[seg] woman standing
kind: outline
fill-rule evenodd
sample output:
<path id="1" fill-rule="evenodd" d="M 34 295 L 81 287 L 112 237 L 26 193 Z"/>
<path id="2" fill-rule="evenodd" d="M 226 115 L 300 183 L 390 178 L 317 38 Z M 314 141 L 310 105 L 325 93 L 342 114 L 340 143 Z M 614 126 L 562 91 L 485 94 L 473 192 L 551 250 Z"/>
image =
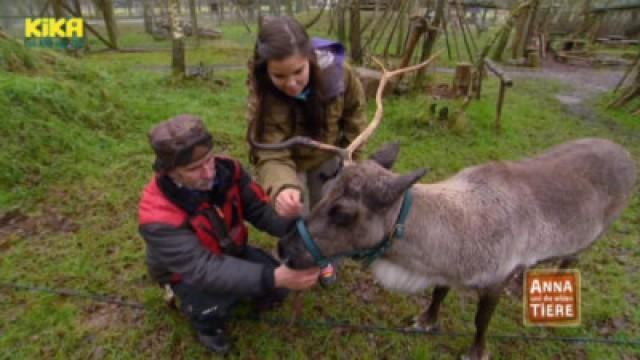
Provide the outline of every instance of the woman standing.
<path id="1" fill-rule="evenodd" d="M 339 146 L 347 146 L 366 126 L 365 95 L 357 75 L 344 60 L 344 48 L 339 43 L 317 38 L 310 39 L 302 26 L 295 20 L 289 17 L 272 17 L 264 19 L 259 33 L 250 67 L 249 82 L 248 120 L 254 123 L 247 135 L 261 143 L 280 143 L 294 136 L 307 136 L 319 141 Z M 278 213 L 283 216 L 300 216 L 320 199 L 322 184 L 337 171 L 340 165 L 339 160 L 334 154 L 305 147 L 296 147 L 288 149 L 274 150 L 250 149 L 250 159 L 256 168 L 258 181 L 270 196 Z"/>

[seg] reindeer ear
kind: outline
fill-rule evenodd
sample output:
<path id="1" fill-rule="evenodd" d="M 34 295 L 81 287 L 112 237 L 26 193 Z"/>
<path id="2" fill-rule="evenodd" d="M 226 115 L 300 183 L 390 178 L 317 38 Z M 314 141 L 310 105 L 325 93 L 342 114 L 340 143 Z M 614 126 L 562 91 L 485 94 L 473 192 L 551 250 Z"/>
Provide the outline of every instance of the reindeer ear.
<path id="1" fill-rule="evenodd" d="M 383 167 L 390 170 L 398 155 L 399 151 L 399 142 L 391 142 L 385 144 L 378 150 L 372 155 L 371 155 L 369 159 L 374 161 Z"/>
<path id="2" fill-rule="evenodd" d="M 376 184 L 375 188 L 370 192 L 371 198 L 378 206 L 388 206 L 395 202 L 403 193 L 429 171 L 423 168 L 406 175 L 399 175 L 391 176 L 386 179 Z"/>

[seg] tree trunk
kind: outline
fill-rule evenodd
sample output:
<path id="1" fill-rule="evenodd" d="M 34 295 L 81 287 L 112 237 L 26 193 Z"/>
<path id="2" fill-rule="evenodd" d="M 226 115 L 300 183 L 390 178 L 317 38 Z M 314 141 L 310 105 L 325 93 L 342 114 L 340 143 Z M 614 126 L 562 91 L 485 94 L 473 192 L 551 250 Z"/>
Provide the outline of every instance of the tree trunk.
<path id="1" fill-rule="evenodd" d="M 348 0 L 336 0 L 338 1 L 336 14 L 337 18 L 337 23 L 338 41 L 343 44 L 346 43 L 346 18 L 345 14 L 346 8 L 345 4 Z"/>
<path id="2" fill-rule="evenodd" d="M 413 19 L 412 18 L 409 33 L 409 37 L 407 41 L 407 45 L 403 56 L 398 67 L 399 68 L 407 67 L 409 64 L 419 40 L 424 32 L 426 31 L 427 23 L 424 17 L 417 17 Z M 402 74 L 399 75 L 401 78 Z"/>
<path id="3" fill-rule="evenodd" d="M 143 10 L 144 28 L 146 33 L 151 34 L 153 31 L 153 16 L 151 0 L 142 0 Z"/>
<path id="4" fill-rule="evenodd" d="M 452 60 L 451 42 L 450 42 L 449 38 L 448 25 L 447 21 L 447 17 L 446 14 L 443 18 L 443 21 L 442 26 L 445 42 L 445 43 L 447 50 L 448 60 Z"/>
<path id="5" fill-rule="evenodd" d="M 83 13 L 81 4 L 81 0 L 74 0 L 72 1 L 73 9 L 77 16 L 82 18 L 83 17 Z M 83 42 L 85 50 L 89 51 L 89 46 L 87 37 L 87 33 L 88 32 L 84 31 L 83 36 Z"/>
<path id="6" fill-rule="evenodd" d="M 399 9 L 398 9 L 396 18 L 391 30 L 391 31 L 387 39 L 387 42 L 384 48 L 383 56 L 386 62 L 388 55 L 390 46 L 393 40 L 396 31 L 403 17 L 405 7 L 408 2 L 408 0 L 401 0 L 401 4 Z"/>
<path id="7" fill-rule="evenodd" d="M 311 19 L 308 23 L 304 24 L 304 29 L 308 29 L 314 25 L 321 17 L 325 11 L 325 9 L 327 6 L 327 1 L 329 0 L 324 0 L 321 6 L 322 6 L 319 10 L 319 12 L 315 15 L 313 19 Z M 329 34 L 331 34 L 331 27 L 333 22 L 330 22 L 330 27 L 328 31 Z"/>
<path id="8" fill-rule="evenodd" d="M 218 4 L 217 9 L 218 13 L 219 21 L 220 22 L 224 21 L 225 17 L 225 11 L 224 13 L 225 5 L 225 0 L 220 0 Z M 259 1 L 261 0 L 257 0 Z"/>
<path id="9" fill-rule="evenodd" d="M 56 18 L 64 18 L 65 16 L 64 12 L 60 3 L 63 0 L 51 0 L 51 5 L 53 9 L 55 19 Z"/>
<path id="10" fill-rule="evenodd" d="M 169 0 L 153 0 L 156 4 L 157 9 L 159 9 L 159 14 L 161 18 L 168 18 L 168 8 Z"/>
<path id="11" fill-rule="evenodd" d="M 112 0 L 99 0 L 99 6 L 103 14 L 106 28 L 110 42 L 116 48 L 118 48 L 117 41 L 117 28 L 113 10 Z"/>
<path id="12" fill-rule="evenodd" d="M 438 0 L 436 4 L 435 16 L 431 28 L 427 30 L 426 36 L 424 38 L 422 53 L 420 62 L 424 61 L 431 56 L 433 49 L 438 37 L 439 33 L 438 29 L 440 28 L 444 14 L 445 10 L 446 2 L 445 0 Z M 421 87 L 424 79 L 425 70 L 424 66 L 417 71 L 415 79 L 415 87 Z"/>
<path id="13" fill-rule="evenodd" d="M 524 37 L 521 46 L 521 54 L 526 58 L 528 58 L 528 49 L 531 38 L 535 33 L 535 23 L 539 0 L 534 0 L 531 5 L 528 15 L 524 33 Z"/>
<path id="14" fill-rule="evenodd" d="M 488 12 L 486 8 L 484 8 L 482 12 L 481 22 L 480 24 L 483 30 L 483 31 L 487 28 L 486 23 L 487 12 Z"/>
<path id="15" fill-rule="evenodd" d="M 474 60 L 472 46 L 475 48 L 475 46 L 471 37 L 471 33 L 467 29 L 465 17 L 465 12 L 461 4 L 460 5 L 460 0 L 456 0 L 455 4 L 456 18 L 457 18 L 464 45 L 469 59 L 472 63 Z"/>
<path id="16" fill-rule="evenodd" d="M 280 2 L 280 0 L 271 0 L 270 7 L 271 5 L 271 7 L 270 11 L 272 15 L 279 16 L 281 15 Z"/>
<path id="17" fill-rule="evenodd" d="M 381 17 L 381 24 L 375 24 L 375 25 L 370 32 L 370 37 L 365 43 L 365 47 L 371 50 L 373 54 L 378 47 L 378 45 L 383 38 L 386 33 L 387 26 L 391 23 L 394 18 L 394 15 L 392 9 L 394 9 L 400 4 L 402 0 L 394 0 L 387 4 L 386 10 Z"/>
<path id="18" fill-rule="evenodd" d="M 34 17 L 36 17 L 37 11 L 37 5 L 33 2 L 35 1 L 31 0 L 29 2 L 29 7 L 28 12 L 29 16 Z M 9 14 L 10 13 L 8 8 L 2 11 L 2 13 L 7 14 Z M 3 4 L 7 4 L 6 0 L 5 2 L 4 0 Z M 3 5 L 0 5 L 0 9 L 2 6 Z"/>
<path id="19" fill-rule="evenodd" d="M 484 58 L 488 56 L 490 51 L 497 42 L 498 44 L 495 49 L 491 59 L 499 61 L 507 44 L 514 25 L 517 20 L 527 8 L 528 4 L 524 2 L 510 12 L 506 22 L 501 29 L 496 32 L 493 37 L 484 47 L 480 54 L 479 61 L 484 63 Z"/>
<path id="20" fill-rule="evenodd" d="M 578 36 L 582 35 L 586 33 L 592 28 L 593 24 L 593 17 L 591 14 L 591 0 L 584 0 L 583 11 L 583 22 L 579 31 Z"/>
<path id="21" fill-rule="evenodd" d="M 169 7 L 168 9 L 169 21 L 171 25 L 172 47 L 172 73 L 174 77 L 184 77 L 186 68 L 185 64 L 184 33 L 179 19 L 178 8 L 178 0 L 169 0 Z"/>
<path id="22" fill-rule="evenodd" d="M 512 29 L 512 27 L 510 26 L 504 29 L 503 29 L 495 49 L 491 57 L 494 61 L 499 62 L 502 60 L 502 56 L 508 44 Z"/>
<path id="23" fill-rule="evenodd" d="M 360 22 L 360 0 L 351 0 L 350 19 L 350 44 L 351 56 L 353 61 L 358 64 L 362 64 L 362 49 L 361 45 Z"/>
<path id="24" fill-rule="evenodd" d="M 89 15 L 95 18 L 99 18 L 103 17 L 102 12 L 100 8 L 101 4 L 100 6 L 99 0 L 93 0 L 88 3 L 90 4 Z"/>
<path id="25" fill-rule="evenodd" d="M 408 2 L 407 7 L 405 12 L 401 14 L 402 18 L 401 16 L 397 37 L 396 48 L 395 52 L 396 56 L 402 54 L 403 51 L 404 41 L 407 35 L 408 29 L 407 31 L 408 25 L 409 16 L 414 8 L 414 0 L 407 0 Z"/>
<path id="26" fill-rule="evenodd" d="M 328 8 L 328 19 L 329 23 L 327 33 L 330 37 L 334 35 L 335 34 L 336 22 L 336 14 L 337 14 L 335 5 L 331 6 L 330 5 L 326 5 L 331 7 Z"/>
<path id="27" fill-rule="evenodd" d="M 292 17 L 294 16 L 293 7 L 293 0 L 285 0 L 285 11 L 288 16 Z"/>
<path id="28" fill-rule="evenodd" d="M 526 30 L 526 25 L 529 15 L 531 11 L 531 6 L 529 6 L 520 13 L 516 21 L 516 28 L 512 45 L 512 58 L 517 59 L 523 57 L 524 54 L 520 51 L 522 47 L 522 43 L 524 39 Z"/>
<path id="29" fill-rule="evenodd" d="M 0 14 L 7 15 L 7 17 L 2 17 L 2 23 L 0 24 L 0 28 L 3 28 L 8 34 L 11 26 L 12 28 L 12 22 L 8 15 L 12 15 L 11 6 L 10 8 L 9 2 L 5 0 L 5 1 L 0 0 Z"/>
<path id="30" fill-rule="evenodd" d="M 195 39 L 195 46 L 197 49 L 200 45 L 200 39 L 198 23 L 196 7 L 196 0 L 189 0 L 189 7 L 192 26 L 192 29 L 193 35 Z"/>
<path id="31" fill-rule="evenodd" d="M 246 6 L 247 11 L 247 15 L 248 21 L 253 23 L 257 22 L 257 18 L 255 8 L 250 4 Z M 244 9 L 244 6 L 243 7 Z"/>

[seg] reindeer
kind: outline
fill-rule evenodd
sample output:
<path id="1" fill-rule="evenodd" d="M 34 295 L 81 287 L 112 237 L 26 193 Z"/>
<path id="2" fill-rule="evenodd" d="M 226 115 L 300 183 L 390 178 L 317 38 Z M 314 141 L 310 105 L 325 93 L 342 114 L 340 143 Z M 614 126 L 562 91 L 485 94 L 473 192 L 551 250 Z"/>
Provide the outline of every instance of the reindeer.
<path id="1" fill-rule="evenodd" d="M 346 154 L 345 163 L 339 174 L 326 185 L 322 199 L 305 218 L 298 221 L 297 229 L 279 241 L 278 251 L 282 260 L 292 268 L 301 269 L 325 264 L 341 256 L 369 258 L 374 276 L 386 289 L 417 293 L 434 286 L 431 303 L 416 319 L 414 327 L 427 331 L 436 331 L 439 306 L 451 288 L 476 291 L 479 298 L 475 319 L 476 335 L 466 358 L 487 360 L 486 332 L 506 281 L 527 268 L 550 259 L 562 259 L 564 267 L 575 260 L 576 255 L 593 244 L 624 209 L 631 195 L 636 176 L 635 163 L 624 148 L 608 140 L 591 138 L 561 144 L 536 157 L 515 161 L 498 161 L 465 169 L 448 179 L 432 184 L 416 184 L 427 171 L 423 168 L 406 175 L 397 175 L 390 170 L 400 147 L 396 144 L 385 146 L 367 160 L 357 163 L 350 160 L 350 155 L 367 137 L 361 135 L 348 147 L 335 152 Z M 386 71 L 377 95 L 378 110 L 366 133 L 371 134 L 381 117 L 381 90 L 385 76 L 396 73 Z"/>

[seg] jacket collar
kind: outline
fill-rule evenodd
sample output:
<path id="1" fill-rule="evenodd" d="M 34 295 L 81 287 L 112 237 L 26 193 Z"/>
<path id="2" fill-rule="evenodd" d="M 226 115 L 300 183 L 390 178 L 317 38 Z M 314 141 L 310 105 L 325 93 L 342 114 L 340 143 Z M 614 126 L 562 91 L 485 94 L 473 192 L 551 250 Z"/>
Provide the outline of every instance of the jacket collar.
<path id="1" fill-rule="evenodd" d="M 232 184 L 233 171 L 229 167 L 228 162 L 222 159 L 216 158 L 216 174 L 213 185 L 211 190 L 206 191 L 194 190 L 177 186 L 173 180 L 168 175 L 158 176 L 157 181 L 158 186 L 164 195 L 173 203 L 190 214 L 194 214 L 202 203 L 207 201 L 220 206 L 224 203 L 226 194 L 229 188 Z"/>

